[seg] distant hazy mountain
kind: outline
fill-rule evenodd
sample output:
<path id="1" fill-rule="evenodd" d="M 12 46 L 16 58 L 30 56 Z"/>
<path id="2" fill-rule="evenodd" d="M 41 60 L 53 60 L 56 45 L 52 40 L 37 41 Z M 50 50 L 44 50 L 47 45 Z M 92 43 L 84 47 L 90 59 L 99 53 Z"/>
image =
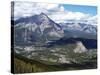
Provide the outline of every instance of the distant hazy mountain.
<path id="1" fill-rule="evenodd" d="M 60 25 L 51 20 L 46 14 L 42 13 L 41 14 L 32 16 L 31 17 L 21 18 L 15 21 L 15 26 L 14 24 L 15 32 L 15 40 L 18 44 L 18 42 L 22 43 L 21 42 L 25 44 L 25 43 L 27 44 L 31 43 L 30 44 L 32 43 L 33 44 L 42 44 L 47 42 L 51 40 L 57 40 L 65 35 L 64 34 L 64 33 Z"/>
<path id="2" fill-rule="evenodd" d="M 87 23 L 83 23 L 77 22 L 79 23 L 73 22 L 69 23 L 62 23 L 58 24 L 63 27 L 62 28 L 65 30 L 73 30 L 76 31 L 74 30 L 78 31 L 76 30 L 81 31 L 88 33 L 95 34 L 97 33 L 97 25 L 94 25 L 90 23 L 91 24 Z"/>

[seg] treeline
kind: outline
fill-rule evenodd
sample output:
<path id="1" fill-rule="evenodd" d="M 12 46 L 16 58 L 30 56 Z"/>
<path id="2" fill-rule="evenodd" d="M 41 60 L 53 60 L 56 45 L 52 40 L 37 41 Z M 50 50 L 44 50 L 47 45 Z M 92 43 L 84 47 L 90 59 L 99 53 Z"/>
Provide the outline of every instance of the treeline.
<path id="1" fill-rule="evenodd" d="M 37 61 L 26 58 L 19 55 L 16 55 L 14 58 L 14 73 L 26 73 L 37 72 L 41 72 L 52 71 L 56 71 L 60 69 L 58 68 L 56 68 L 50 65 L 48 65 L 41 63 Z"/>

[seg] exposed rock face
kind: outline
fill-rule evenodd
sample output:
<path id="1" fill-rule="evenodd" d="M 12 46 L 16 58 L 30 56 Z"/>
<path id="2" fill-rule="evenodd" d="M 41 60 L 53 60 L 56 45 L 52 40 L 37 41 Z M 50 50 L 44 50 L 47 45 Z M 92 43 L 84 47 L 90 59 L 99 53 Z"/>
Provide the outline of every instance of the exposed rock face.
<path id="1" fill-rule="evenodd" d="M 46 14 L 42 13 L 41 14 L 32 16 L 30 17 L 25 18 L 21 18 L 16 21 L 15 22 L 15 27 L 14 25 L 15 29 L 15 41 L 19 43 L 20 40 L 20 43 L 28 44 L 32 43 L 31 44 L 35 43 L 33 44 L 42 44 L 47 42 L 51 40 L 57 40 L 63 37 L 65 35 L 63 35 L 64 33 L 62 29 L 59 24 L 56 23 L 47 16 Z"/>
<path id="2" fill-rule="evenodd" d="M 83 44 L 81 44 L 83 43 L 79 41 L 75 44 L 77 45 L 75 49 L 74 50 L 75 53 L 82 53 L 87 51 L 87 50 Z"/>

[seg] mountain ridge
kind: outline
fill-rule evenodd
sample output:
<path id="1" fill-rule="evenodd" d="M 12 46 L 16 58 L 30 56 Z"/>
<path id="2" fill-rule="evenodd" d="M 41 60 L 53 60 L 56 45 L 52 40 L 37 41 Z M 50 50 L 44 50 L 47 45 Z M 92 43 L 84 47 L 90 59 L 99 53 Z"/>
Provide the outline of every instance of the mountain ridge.
<path id="1" fill-rule="evenodd" d="M 35 15 L 31 17 L 26 18 L 22 18 L 16 21 L 14 28 L 15 26 L 15 30 L 16 34 L 14 35 L 19 36 L 20 36 L 19 40 L 19 42 L 21 37 L 23 39 L 24 38 L 23 42 L 25 43 L 25 41 L 29 41 L 32 42 L 33 40 L 33 42 L 37 41 L 37 43 L 43 43 L 53 39 L 56 40 L 62 37 L 63 37 L 63 33 L 64 33 L 62 29 L 59 24 L 56 23 L 49 18 L 46 14 L 42 13 L 39 15 Z M 17 38 L 19 37 L 14 37 Z M 24 35 L 21 35 L 22 34 Z"/>

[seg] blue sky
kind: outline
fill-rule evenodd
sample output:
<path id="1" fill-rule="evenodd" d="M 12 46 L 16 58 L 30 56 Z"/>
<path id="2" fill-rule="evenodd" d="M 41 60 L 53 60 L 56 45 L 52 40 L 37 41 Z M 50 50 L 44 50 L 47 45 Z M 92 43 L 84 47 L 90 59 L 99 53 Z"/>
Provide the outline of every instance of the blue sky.
<path id="1" fill-rule="evenodd" d="M 92 6 L 80 5 L 76 5 L 66 4 L 68 5 L 64 4 L 61 4 L 62 7 L 63 5 L 65 9 L 73 12 L 82 12 L 87 14 L 96 15 L 97 13 L 97 7 L 96 6 Z"/>

